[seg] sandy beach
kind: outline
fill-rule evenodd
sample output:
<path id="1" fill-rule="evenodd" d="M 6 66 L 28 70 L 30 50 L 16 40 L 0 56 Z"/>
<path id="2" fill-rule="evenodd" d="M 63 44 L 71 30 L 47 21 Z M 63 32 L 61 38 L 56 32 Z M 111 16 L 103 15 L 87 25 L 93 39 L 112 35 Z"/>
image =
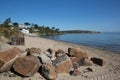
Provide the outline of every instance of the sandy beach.
<path id="1" fill-rule="evenodd" d="M 75 76 L 71 76 L 67 73 L 62 73 L 58 74 L 57 80 L 120 80 L 120 54 L 118 54 L 111 52 L 95 48 L 88 47 L 86 46 L 82 46 L 75 44 L 63 42 L 47 39 L 46 38 L 36 37 L 25 36 L 25 44 L 24 46 L 20 46 L 12 45 L 12 47 L 17 47 L 21 49 L 21 50 L 25 50 L 27 48 L 31 48 L 33 47 L 40 48 L 43 52 L 50 48 L 51 48 L 57 51 L 59 49 L 60 49 L 64 50 L 67 54 L 68 48 L 78 48 L 78 49 L 80 48 L 86 51 L 90 57 L 97 57 L 103 59 L 105 63 L 102 67 L 97 65 L 87 66 L 80 66 L 80 68 L 79 68 L 82 73 L 81 75 Z M 9 78 L 1 77 L 0 80 L 12 80 L 10 79 L 15 80 L 45 80 L 43 79 L 38 79 L 36 76 L 37 75 L 39 74 L 37 73 L 36 72 L 35 76 L 34 76 L 29 78 L 25 78 L 23 79 L 19 77 L 20 78 L 11 78 L 11 79 Z M 93 69 L 93 71 L 92 72 L 88 72 L 84 73 L 85 68 L 89 68 L 88 67 Z M 34 77 L 35 79 L 31 79 Z"/>

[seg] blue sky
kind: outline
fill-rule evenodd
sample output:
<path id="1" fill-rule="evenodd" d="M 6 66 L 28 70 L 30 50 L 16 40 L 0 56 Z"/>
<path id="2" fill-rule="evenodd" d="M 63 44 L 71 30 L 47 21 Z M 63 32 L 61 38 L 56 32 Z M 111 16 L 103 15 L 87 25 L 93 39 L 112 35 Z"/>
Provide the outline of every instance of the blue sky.
<path id="1" fill-rule="evenodd" d="M 52 27 L 53 26 L 54 26 L 61 29 L 59 30 L 69 30 L 76 29 L 89 30 L 102 31 L 106 31 L 110 32 L 113 31 L 120 32 L 120 0 L 0 0 L 0 22 L 2 23 L 6 18 L 11 17 L 12 22 L 17 22 L 21 24 L 22 24 L 25 22 L 35 23 L 39 25 L 43 25 Z"/>

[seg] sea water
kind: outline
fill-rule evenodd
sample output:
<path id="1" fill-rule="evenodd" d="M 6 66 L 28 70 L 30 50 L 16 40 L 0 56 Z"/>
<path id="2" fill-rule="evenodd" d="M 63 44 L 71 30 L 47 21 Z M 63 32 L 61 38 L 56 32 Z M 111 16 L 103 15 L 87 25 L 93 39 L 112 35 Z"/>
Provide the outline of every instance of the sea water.
<path id="1" fill-rule="evenodd" d="M 104 33 L 96 34 L 68 34 L 62 35 L 48 36 L 44 36 L 44 37 L 55 40 L 63 41 L 73 43 L 80 45 L 91 46 L 91 47 L 95 47 L 111 51 L 114 51 L 120 53 L 120 32 L 102 32 Z"/>

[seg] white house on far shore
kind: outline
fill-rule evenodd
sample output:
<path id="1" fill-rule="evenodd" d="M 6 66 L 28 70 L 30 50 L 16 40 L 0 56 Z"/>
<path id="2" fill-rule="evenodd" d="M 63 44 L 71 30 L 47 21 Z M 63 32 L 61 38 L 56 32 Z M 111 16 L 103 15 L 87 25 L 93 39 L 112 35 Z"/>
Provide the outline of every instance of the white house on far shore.
<path id="1" fill-rule="evenodd" d="M 22 29 L 21 32 L 25 34 L 29 34 L 29 30 L 25 29 Z"/>
<path id="2" fill-rule="evenodd" d="M 18 30 L 19 28 L 19 31 L 25 34 L 29 34 L 29 30 L 27 28 L 31 26 L 29 26 L 21 25 L 20 23 Z"/>

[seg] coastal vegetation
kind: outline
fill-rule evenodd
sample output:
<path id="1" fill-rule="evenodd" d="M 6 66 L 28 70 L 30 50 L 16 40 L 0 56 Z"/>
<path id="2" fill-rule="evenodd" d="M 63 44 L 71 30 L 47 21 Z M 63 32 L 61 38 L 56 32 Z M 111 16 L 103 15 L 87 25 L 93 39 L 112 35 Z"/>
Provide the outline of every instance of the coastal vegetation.
<path id="1" fill-rule="evenodd" d="M 37 34 L 38 36 L 43 35 L 57 35 L 64 34 L 79 33 L 92 34 L 101 33 L 96 31 L 81 30 L 72 30 L 60 31 L 60 29 L 55 27 L 51 27 L 43 25 L 40 25 L 28 22 L 24 22 L 24 24 L 22 25 L 17 22 L 13 22 L 12 23 L 11 18 L 7 18 L 3 23 L 0 23 L 0 36 L 6 36 L 4 37 L 10 38 L 11 35 L 16 34 L 22 34 L 22 32 L 20 30 L 24 29 L 29 31 L 30 34 Z"/>
<path id="2" fill-rule="evenodd" d="M 16 30 L 16 29 L 12 29 L 12 26 L 10 25 L 11 21 L 11 19 L 9 18 L 7 19 L 1 24 L 0 25 L 0 36 L 3 36 L 9 39 L 11 35 L 15 34 L 19 34 L 22 33 Z M 12 23 L 15 25 L 12 25 L 16 28 L 16 23 Z"/>
<path id="3" fill-rule="evenodd" d="M 10 38 L 11 35 L 16 34 L 22 34 L 20 31 L 20 29 L 24 29 L 23 28 L 30 31 L 28 32 L 32 34 L 34 34 L 32 33 L 39 35 L 51 35 L 60 34 L 59 29 L 60 28 L 46 26 L 44 25 L 41 26 L 37 24 L 27 22 L 23 22 L 25 23 L 21 26 L 19 25 L 22 25 L 17 22 L 13 22 L 12 23 L 11 18 L 6 18 L 8 19 L 4 19 L 6 20 L 2 23 L 0 23 L 0 36 L 4 36 L 8 38 Z"/>

